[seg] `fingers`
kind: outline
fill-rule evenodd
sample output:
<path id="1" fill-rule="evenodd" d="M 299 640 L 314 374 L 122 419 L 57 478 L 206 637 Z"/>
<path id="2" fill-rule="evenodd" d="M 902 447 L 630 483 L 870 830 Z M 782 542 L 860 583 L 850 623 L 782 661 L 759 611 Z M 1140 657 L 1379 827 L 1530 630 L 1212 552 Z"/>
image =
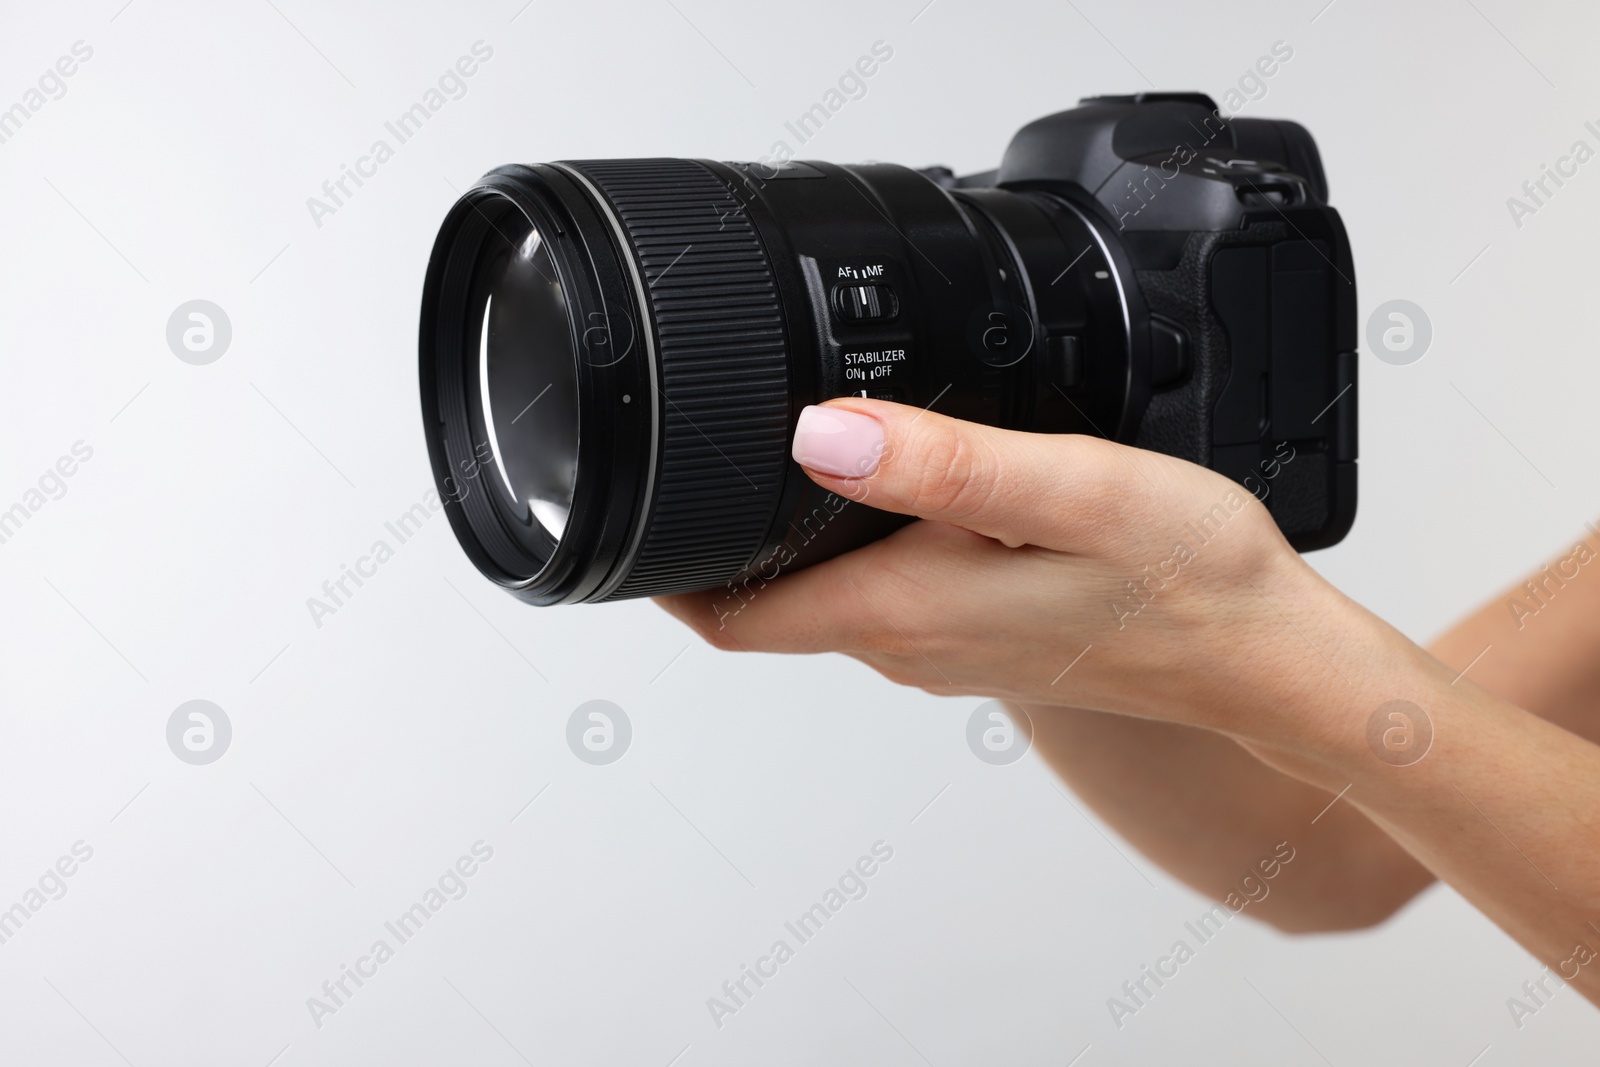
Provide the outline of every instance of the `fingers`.
<path id="1" fill-rule="evenodd" d="M 916 654 L 919 612 L 908 612 L 906 606 L 950 592 L 962 575 L 1009 551 L 994 542 L 950 526 L 914 524 L 871 546 L 772 581 L 757 577 L 719 589 L 657 598 L 658 603 L 714 646 L 730 650 L 793 653 L 843 652 Z"/>
<path id="2" fill-rule="evenodd" d="M 859 594 L 860 584 L 851 580 L 849 560 L 857 564 L 860 553 L 874 551 L 871 547 L 768 582 L 756 576 L 715 590 L 657 598 L 662 607 L 689 626 L 714 647 L 735 651 L 758 651 L 802 654 L 863 650 L 873 629 L 869 606 Z"/>
<path id="3" fill-rule="evenodd" d="M 841 572 L 829 562 L 769 583 L 757 577 L 746 583 L 733 583 L 727 588 L 657 597 L 656 602 L 716 648 L 732 651 L 758 651 L 803 654 L 850 650 L 860 643 L 866 622 Z"/>
<path id="4" fill-rule="evenodd" d="M 882 509 L 958 525 L 1014 546 L 1027 543 L 1068 551 L 1087 551 L 1104 540 L 1111 525 L 1154 488 L 1150 474 L 1137 466 L 1145 458 L 1134 450 L 1085 436 L 1028 434 L 964 422 L 913 407 L 859 398 L 844 398 L 802 411 L 791 453 L 815 481 L 844 497 Z"/>

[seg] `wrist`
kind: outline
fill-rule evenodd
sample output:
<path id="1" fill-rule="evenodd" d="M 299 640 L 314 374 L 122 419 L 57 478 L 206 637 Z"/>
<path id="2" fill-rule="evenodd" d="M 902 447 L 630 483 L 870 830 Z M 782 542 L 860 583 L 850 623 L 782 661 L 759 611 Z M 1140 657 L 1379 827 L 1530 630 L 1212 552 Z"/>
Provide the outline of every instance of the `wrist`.
<path id="1" fill-rule="evenodd" d="M 1425 756 L 1433 733 L 1427 708 L 1454 696 L 1450 672 L 1409 639 L 1335 589 L 1297 555 L 1253 582 L 1267 639 L 1256 642 L 1261 658 L 1248 687 L 1250 698 L 1227 731 L 1261 757 L 1303 779 L 1338 790 L 1358 775 L 1380 768 L 1410 765 Z"/>

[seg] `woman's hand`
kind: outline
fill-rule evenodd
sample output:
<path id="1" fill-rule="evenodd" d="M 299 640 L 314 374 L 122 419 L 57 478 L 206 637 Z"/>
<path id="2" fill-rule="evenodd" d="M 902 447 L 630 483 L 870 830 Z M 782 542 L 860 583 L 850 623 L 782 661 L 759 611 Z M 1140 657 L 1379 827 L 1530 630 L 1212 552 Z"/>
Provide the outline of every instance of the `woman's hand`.
<path id="1" fill-rule="evenodd" d="M 1283 611 L 1292 602 L 1296 617 L 1339 610 L 1346 602 L 1300 561 L 1260 502 L 1235 482 L 1191 463 L 1089 437 L 1027 434 L 990 428 L 891 403 L 847 398 L 802 413 L 793 453 L 816 482 L 850 499 L 924 519 L 875 544 L 774 582 L 722 626 L 712 606 L 716 593 L 663 597 L 662 605 L 719 647 L 784 652 L 844 651 L 893 680 L 941 694 L 972 694 L 1120 712 L 1261 736 L 1239 717 L 1288 712 L 1277 700 L 1285 676 L 1298 682 L 1326 667 Z"/>
<path id="2" fill-rule="evenodd" d="M 1193 465 L 1084 437 L 1046 437 L 989 429 L 894 405 L 849 399 L 805 411 L 793 451 L 814 479 L 837 493 L 925 519 L 883 541 L 773 583 L 718 631 L 711 601 L 701 594 L 667 598 L 666 606 L 719 646 L 792 652 L 844 651 L 893 679 L 941 693 L 998 695 L 1026 704 L 1065 704 L 1199 726 L 1229 734 L 1257 758 L 1354 806 L 1435 875 L 1448 882 L 1593 1001 L 1600 1003 L 1600 747 L 1490 695 L 1333 590 L 1291 551 L 1262 507 L 1235 484 Z"/>

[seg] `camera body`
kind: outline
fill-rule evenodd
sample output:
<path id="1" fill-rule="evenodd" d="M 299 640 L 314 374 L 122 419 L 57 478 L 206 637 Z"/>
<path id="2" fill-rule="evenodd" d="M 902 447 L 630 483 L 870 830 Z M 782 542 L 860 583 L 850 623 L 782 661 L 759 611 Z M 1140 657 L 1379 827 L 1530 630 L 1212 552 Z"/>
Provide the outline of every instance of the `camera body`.
<path id="1" fill-rule="evenodd" d="M 1310 133 L 1293 121 L 1222 118 L 1214 102 L 1202 94 L 1146 94 L 1086 99 L 1080 107 L 1032 122 L 1014 137 L 991 181 L 1004 189 L 1049 191 L 1097 212 L 1110 226 L 1127 259 L 1149 334 L 1151 391 L 1130 442 L 1217 469 L 1262 498 L 1292 544 L 1302 551 L 1333 545 L 1349 531 L 1355 516 L 1357 439 L 1357 308 L 1351 247 L 1337 212 L 1330 205 L 1321 159 Z"/>

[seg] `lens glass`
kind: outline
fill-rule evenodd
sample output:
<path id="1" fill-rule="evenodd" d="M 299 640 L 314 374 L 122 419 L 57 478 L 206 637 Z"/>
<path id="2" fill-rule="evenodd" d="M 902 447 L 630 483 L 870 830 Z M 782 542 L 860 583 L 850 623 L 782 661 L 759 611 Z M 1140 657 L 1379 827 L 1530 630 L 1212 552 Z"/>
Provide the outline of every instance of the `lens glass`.
<path id="1" fill-rule="evenodd" d="M 520 219 L 522 233 L 511 232 L 515 240 L 490 249 L 482 276 L 485 296 L 478 360 L 478 380 L 483 420 L 500 478 L 495 490 L 506 493 L 513 513 L 523 522 L 536 522 L 557 540 L 565 529 L 573 499 L 579 448 L 578 393 L 573 331 L 565 294 L 539 229 Z"/>

